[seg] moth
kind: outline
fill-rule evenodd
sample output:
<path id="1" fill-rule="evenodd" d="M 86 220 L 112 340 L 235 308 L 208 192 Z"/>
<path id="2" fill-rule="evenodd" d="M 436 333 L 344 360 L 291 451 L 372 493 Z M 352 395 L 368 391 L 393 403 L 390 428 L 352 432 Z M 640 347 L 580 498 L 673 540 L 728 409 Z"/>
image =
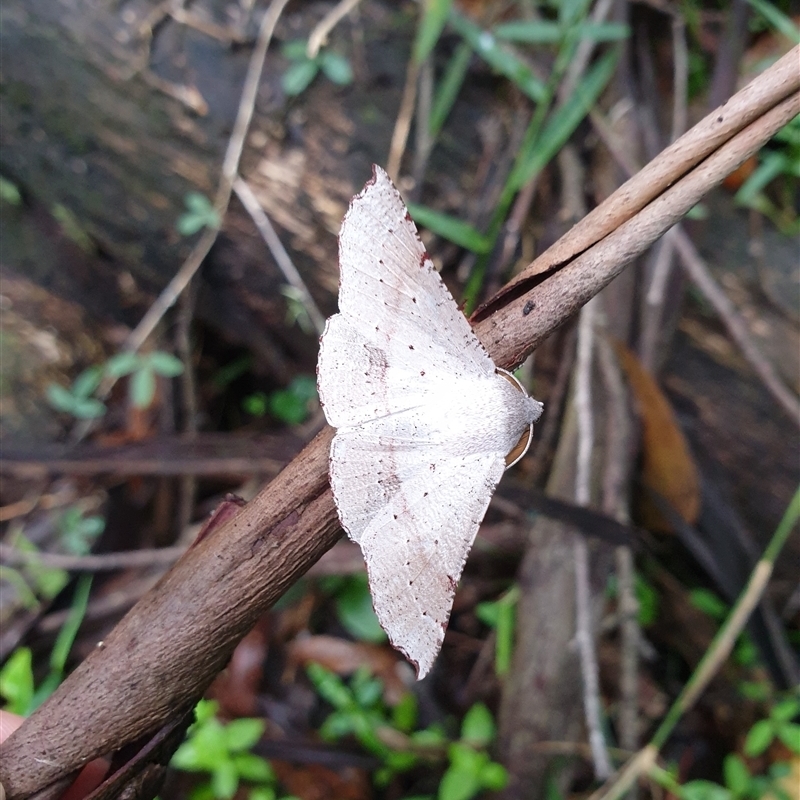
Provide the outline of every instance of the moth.
<path id="1" fill-rule="evenodd" d="M 526 449 L 543 405 L 528 395 L 512 375 L 496 367 L 435 270 L 400 195 L 384 170 L 374 165 L 372 178 L 352 201 L 342 223 L 339 239 L 340 270 L 339 313 L 328 319 L 321 341 L 317 373 L 319 395 L 328 424 L 336 429 L 330 452 L 329 477 L 340 521 L 351 539 L 359 544 L 365 559 L 374 609 L 392 644 L 414 664 L 419 680 L 428 673 L 442 644 L 456 588 L 467 556 L 494 491 L 515 448 Z"/>

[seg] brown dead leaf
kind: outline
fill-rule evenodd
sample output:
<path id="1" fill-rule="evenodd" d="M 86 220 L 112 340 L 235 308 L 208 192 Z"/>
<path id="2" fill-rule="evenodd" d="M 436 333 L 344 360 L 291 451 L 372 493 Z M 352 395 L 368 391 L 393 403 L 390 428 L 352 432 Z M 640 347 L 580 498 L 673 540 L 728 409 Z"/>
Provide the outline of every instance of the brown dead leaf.
<path id="1" fill-rule="evenodd" d="M 337 771 L 320 764 L 308 764 L 296 766 L 284 761 L 273 760 L 271 763 L 280 782 L 290 794 L 304 800 L 366 800 L 373 796 L 368 775 L 364 770 L 353 767 L 347 767 Z"/>
<path id="2" fill-rule="evenodd" d="M 642 425 L 642 479 L 645 485 L 667 500 L 689 524 L 694 524 L 698 518 L 700 507 L 700 494 L 698 470 L 690 452 L 688 444 L 678 424 L 669 402 L 651 375 L 643 367 L 636 356 L 618 341 L 615 346 L 619 358 L 637 402 Z M 646 527 L 670 531 L 671 527 L 650 501 L 644 499 L 641 508 L 642 522 Z"/>

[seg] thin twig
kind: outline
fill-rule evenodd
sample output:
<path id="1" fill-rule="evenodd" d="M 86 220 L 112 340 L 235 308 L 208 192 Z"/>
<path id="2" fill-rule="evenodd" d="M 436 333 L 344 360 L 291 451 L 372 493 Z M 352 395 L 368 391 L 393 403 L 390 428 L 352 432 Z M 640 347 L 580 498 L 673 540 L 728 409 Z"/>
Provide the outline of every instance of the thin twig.
<path id="1" fill-rule="evenodd" d="M 218 225 L 207 228 L 184 263 L 128 337 L 123 350 L 137 351 L 152 332 L 165 313 L 176 301 L 198 269 L 216 240 L 229 203 L 247 132 L 252 118 L 259 84 L 268 46 L 273 34 L 276 23 L 288 0 L 273 0 L 263 17 L 256 44 L 250 59 L 236 118 L 223 162 L 221 178 L 213 205 L 218 216 Z"/>
<path id="2" fill-rule="evenodd" d="M 339 22 L 359 4 L 362 0 L 340 0 L 340 2 L 318 23 L 309 36 L 306 52 L 308 57 L 312 59 L 316 58 L 322 46 L 326 45 L 328 35 Z"/>
<path id="3" fill-rule="evenodd" d="M 421 66 L 413 56 L 408 61 L 405 84 L 401 102 L 391 140 L 386 170 L 392 180 L 396 182 L 398 178 L 403 155 L 405 151 L 416 101 L 417 90 Z"/>
<path id="4" fill-rule="evenodd" d="M 323 332 L 325 324 L 325 318 L 321 313 L 302 278 L 292 261 L 258 199 L 247 182 L 238 176 L 233 185 L 233 189 L 250 215 L 271 253 L 277 265 L 290 285 L 295 289 L 318 335 Z"/>
<path id="5" fill-rule="evenodd" d="M 595 774 L 599 780 L 605 780 L 613 773 L 602 728 L 602 723 L 598 671 L 591 620 L 588 546 L 582 537 L 576 536 L 573 544 L 576 602 L 576 639 L 579 649 L 584 692 L 584 709 Z M 578 505 L 588 506 L 590 502 L 591 463 L 594 440 L 594 427 L 591 390 L 592 357 L 595 315 L 598 300 L 594 298 L 583 307 L 579 320 L 575 399 L 578 427 L 578 449 L 575 485 L 575 496 Z"/>
<path id="6" fill-rule="evenodd" d="M 682 265 L 688 276 L 713 306 L 746 359 L 760 378 L 768 390 L 786 411 L 796 425 L 800 425 L 800 400 L 784 383 L 755 343 L 749 333 L 746 324 L 727 295 L 714 279 L 689 237 L 680 226 L 676 226 L 674 240 Z"/>
<path id="7" fill-rule="evenodd" d="M 0 544 L 0 561 L 9 566 L 15 567 L 31 565 L 86 572 L 110 571 L 155 566 L 168 566 L 175 562 L 186 550 L 186 546 L 179 546 L 95 555 L 76 556 L 56 553 L 22 551 L 5 544 Z"/>
<path id="8" fill-rule="evenodd" d="M 196 379 L 192 354 L 191 325 L 194 314 L 195 293 L 191 282 L 179 300 L 176 331 L 176 347 L 184 368 L 180 377 L 182 414 L 180 421 L 180 428 L 187 438 L 196 438 L 198 428 L 197 423 L 198 412 Z M 179 488 L 177 527 L 179 531 L 185 531 L 191 520 L 194 509 L 197 491 L 197 479 L 195 475 L 187 474 L 180 477 Z"/>
<path id="9" fill-rule="evenodd" d="M 667 284 L 672 273 L 674 250 L 673 228 L 654 245 L 655 253 L 654 264 L 645 298 L 645 306 L 642 323 L 643 327 L 639 347 L 640 358 L 643 365 L 649 372 L 655 372 L 657 351 L 659 342 L 659 337 L 664 319 L 664 309 Z"/>
<path id="10" fill-rule="evenodd" d="M 686 40 L 686 27 L 684 19 L 680 14 L 676 14 L 672 20 L 673 62 L 673 108 L 671 141 L 677 140 L 685 131 L 687 126 L 688 112 L 688 50 Z"/>
<path id="11" fill-rule="evenodd" d="M 579 41 L 559 89 L 559 98 L 562 104 L 572 95 L 588 65 L 592 55 L 599 43 L 591 37 L 584 37 Z M 614 6 L 614 0 L 597 0 L 590 16 L 590 23 L 597 24 L 604 22 Z"/>
<path id="12" fill-rule="evenodd" d="M 639 776 L 647 771 L 654 764 L 660 750 L 669 738 L 680 719 L 691 707 L 729 656 L 738 637 L 761 598 L 772 574 L 775 562 L 800 516 L 800 488 L 798 488 L 761 558 L 755 567 L 745 588 L 681 693 L 675 701 L 648 745 L 642 750 L 623 768 L 610 786 L 603 787 L 592 795 L 590 800 L 616 800 L 622 796 Z"/>
<path id="13" fill-rule="evenodd" d="M 632 435 L 627 394 L 620 366 L 606 337 L 601 337 L 598 342 L 599 361 L 608 400 L 607 404 L 606 462 L 603 469 L 603 510 L 624 524 L 628 523 L 628 499 L 625 492 L 632 453 L 630 442 Z M 619 740 L 622 747 L 634 752 L 638 746 L 638 660 L 641 637 L 637 618 L 638 606 L 634 590 L 634 570 L 633 553 L 630 547 L 620 546 L 615 549 L 617 584 L 617 615 L 621 632 L 619 685 L 620 695 L 618 719 Z"/>

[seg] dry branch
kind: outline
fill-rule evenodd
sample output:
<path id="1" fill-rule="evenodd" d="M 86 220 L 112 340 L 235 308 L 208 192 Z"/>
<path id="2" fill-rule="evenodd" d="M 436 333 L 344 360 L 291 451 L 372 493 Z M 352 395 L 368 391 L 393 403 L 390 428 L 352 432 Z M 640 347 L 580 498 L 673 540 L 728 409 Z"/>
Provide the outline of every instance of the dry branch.
<path id="1" fill-rule="evenodd" d="M 324 431 L 231 521 L 190 548 L 171 571 L 128 613 L 101 645 L 70 675 L 51 698 L 0 747 L 0 779 L 9 799 L 30 797 L 78 769 L 90 759 L 115 750 L 159 728 L 194 703 L 229 657 L 238 641 L 264 611 L 339 538 L 339 526 L 326 478 L 331 431 Z M 794 50 L 692 130 L 581 222 L 568 237 L 525 271 L 528 278 L 537 273 L 536 264 L 567 265 L 540 277 L 529 291 L 517 281 L 482 312 L 476 331 L 497 364 L 508 367 L 517 363 L 679 219 L 710 189 L 755 151 L 800 110 L 800 73 L 796 68 L 800 47 Z M 690 156 L 686 138 L 696 143 Z M 574 254 L 599 241 L 576 259 Z"/>

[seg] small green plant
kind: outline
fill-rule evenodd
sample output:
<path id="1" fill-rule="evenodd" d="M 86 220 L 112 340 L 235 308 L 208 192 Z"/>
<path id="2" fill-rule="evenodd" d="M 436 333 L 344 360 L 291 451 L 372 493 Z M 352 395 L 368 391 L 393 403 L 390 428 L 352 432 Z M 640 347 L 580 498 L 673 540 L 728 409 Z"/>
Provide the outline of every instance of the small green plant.
<path id="1" fill-rule="evenodd" d="M 278 390 L 269 395 L 262 392 L 256 392 L 243 399 L 243 407 L 246 412 L 256 416 L 262 416 L 267 413 L 290 425 L 297 425 L 303 422 L 309 415 L 312 403 L 317 396 L 315 379 L 310 376 L 300 375 L 295 377 L 285 389 Z"/>
<path id="2" fill-rule="evenodd" d="M 442 779 L 437 796 L 438 800 L 470 800 L 484 790 L 497 791 L 505 787 L 508 777 L 505 768 L 498 763 L 492 761 L 486 749 L 495 739 L 495 724 L 490 712 L 484 704 L 478 703 L 470 708 L 463 720 L 459 740 L 450 744 L 448 751 L 449 765 Z"/>
<path id="3" fill-rule="evenodd" d="M 263 720 L 254 718 L 243 718 L 224 723 L 217 718 L 218 705 L 215 701 L 201 700 L 195 708 L 196 721 L 189 729 L 186 739 L 174 754 L 171 763 L 173 768 L 189 772 L 204 773 L 209 776 L 209 781 L 194 788 L 190 796 L 191 800 L 227 800 L 236 794 L 241 782 L 253 784 L 246 796 L 251 800 L 277 800 L 276 777 L 269 762 L 250 751 L 263 735 L 265 724 Z"/>
<path id="4" fill-rule="evenodd" d="M 34 681 L 32 665 L 32 653 L 29 647 L 18 647 L 9 657 L 0 672 L 0 694 L 5 702 L 5 709 L 15 714 L 23 716 L 30 712 L 34 693 Z"/>
<path id="5" fill-rule="evenodd" d="M 169 378 L 179 375 L 183 370 L 183 363 L 171 354 L 159 351 L 144 354 L 123 352 L 111 357 L 105 364 L 92 366 L 80 373 L 69 389 L 53 383 L 47 389 L 48 402 L 57 410 L 69 414 L 79 419 L 93 419 L 101 416 L 106 412 L 106 407 L 95 395 L 105 377 L 115 380 L 129 375 L 129 400 L 135 408 L 145 408 L 151 403 L 155 393 L 157 375 Z"/>
<path id="6" fill-rule="evenodd" d="M 355 673 L 349 684 L 318 664 L 309 664 L 308 674 L 317 691 L 334 709 L 320 728 L 320 736 L 331 741 L 351 735 L 367 750 L 381 759 L 383 766 L 376 774 L 376 784 L 385 786 L 394 774 L 408 771 L 424 761 L 447 761 L 447 766 L 437 792 L 437 800 L 469 800 L 485 789 L 498 790 L 506 784 L 507 774 L 502 766 L 492 761 L 486 750 L 496 736 L 494 722 L 488 709 L 480 703 L 473 706 L 464 717 L 459 739 L 449 742 L 438 725 L 415 731 L 417 719 L 417 706 L 415 696 L 409 692 L 394 709 L 388 709 L 382 701 L 382 683 L 362 668 Z M 433 800 L 428 796 L 423 800 Z"/>
<path id="7" fill-rule="evenodd" d="M 190 236 L 207 227 L 212 229 L 220 227 L 220 217 L 210 200 L 202 193 L 191 191 L 184 196 L 184 203 L 187 211 L 179 217 L 176 227 L 179 233 L 184 236 Z"/>
<path id="8" fill-rule="evenodd" d="M 50 404 L 57 410 L 71 415 L 78 419 L 92 419 L 102 416 L 106 409 L 104 404 L 92 396 L 98 388 L 102 378 L 102 367 L 93 366 L 83 371 L 73 382 L 69 389 L 57 384 L 51 384 L 47 389 L 47 398 Z"/>
<path id="9" fill-rule="evenodd" d="M 9 533 L 8 540 L 16 550 L 29 555 L 24 566 L 17 569 L 0 565 L 0 578 L 15 587 L 20 602 L 32 609 L 38 606 L 39 598 L 52 599 L 66 586 L 69 580 L 69 573 L 63 569 L 45 566 L 36 555 L 39 551 L 38 547 L 25 536 L 21 528 L 15 528 Z M 94 541 L 104 529 L 105 521 L 101 516 L 93 515 L 84 516 L 84 510 L 77 506 L 72 506 L 64 511 L 56 521 L 61 548 L 67 553 L 78 556 L 88 553 Z"/>
<path id="10" fill-rule="evenodd" d="M 709 780 L 694 780 L 681 785 L 676 781 L 674 773 L 656 767 L 651 773 L 651 777 L 681 800 L 761 800 L 768 797 L 774 800 L 794 800 L 786 788 L 792 765 L 779 761 L 771 764 L 765 774 L 754 775 L 742 757 L 734 753 L 728 753 L 723 762 L 722 784 Z M 746 737 L 743 750 L 745 756 L 754 757 L 761 756 L 777 738 L 796 756 L 800 754 L 800 725 L 792 721 L 800 714 L 800 697 L 796 692 L 787 698 L 779 699 L 771 705 L 768 717 L 755 723 Z"/>
<path id="11" fill-rule="evenodd" d="M 787 764 L 772 764 L 767 775 L 753 776 L 744 761 L 737 754 L 728 754 L 723 763 L 723 785 L 707 780 L 694 780 L 680 786 L 675 785 L 673 789 L 681 800 L 762 800 L 770 795 L 774 800 L 792 800 L 787 792 L 777 783 L 788 774 L 789 768 Z"/>
<path id="12" fill-rule="evenodd" d="M 374 611 L 366 574 L 362 574 L 347 576 L 333 576 L 319 580 L 323 591 L 333 596 L 338 620 L 347 631 L 357 640 L 376 643 L 388 641 Z"/>
<path id="13" fill-rule="evenodd" d="M 476 608 L 476 614 L 480 620 L 495 630 L 496 641 L 495 654 L 495 670 L 498 676 L 505 676 L 510 670 L 514 639 L 516 612 L 516 606 L 520 597 L 520 591 L 518 586 L 513 586 L 496 601 L 480 603 Z"/>
<path id="14" fill-rule="evenodd" d="M 6 710 L 26 717 L 51 695 L 63 680 L 67 660 L 76 636 L 86 612 L 92 580 L 91 575 L 83 575 L 78 578 L 67 618 L 59 632 L 50 655 L 48 673 L 38 688 L 34 692 L 34 681 L 30 648 L 20 647 L 14 652 L 0 671 L 0 695 L 6 702 Z"/>
<path id="15" fill-rule="evenodd" d="M 315 58 L 310 58 L 307 54 L 307 42 L 303 40 L 294 40 L 285 43 L 282 49 L 283 54 L 291 63 L 282 78 L 282 86 L 285 93 L 289 96 L 296 96 L 302 93 L 311 83 L 320 71 L 330 80 L 337 85 L 346 85 L 352 82 L 353 78 L 352 68 L 346 58 L 330 50 L 321 50 Z"/>
<path id="16" fill-rule="evenodd" d="M 744 753 L 751 757 L 758 756 L 765 752 L 775 739 L 779 740 L 792 752 L 796 755 L 800 755 L 800 724 L 794 721 L 800 714 L 800 695 L 795 694 L 772 705 L 768 717 L 755 723 L 747 735 L 744 746 Z"/>
<path id="17" fill-rule="evenodd" d="M 301 290 L 294 286 L 286 284 L 282 286 L 280 290 L 282 295 L 286 298 L 287 305 L 286 324 L 290 327 L 296 322 L 303 332 L 307 334 L 314 334 L 314 324 L 308 310 L 306 303 L 306 296 Z"/>
<path id="18" fill-rule="evenodd" d="M 66 552 L 73 555 L 83 555 L 89 552 L 93 543 L 105 528 L 105 519 L 98 515 L 84 515 L 84 511 L 78 506 L 72 506 L 63 513 L 58 523 L 61 545 Z"/>

